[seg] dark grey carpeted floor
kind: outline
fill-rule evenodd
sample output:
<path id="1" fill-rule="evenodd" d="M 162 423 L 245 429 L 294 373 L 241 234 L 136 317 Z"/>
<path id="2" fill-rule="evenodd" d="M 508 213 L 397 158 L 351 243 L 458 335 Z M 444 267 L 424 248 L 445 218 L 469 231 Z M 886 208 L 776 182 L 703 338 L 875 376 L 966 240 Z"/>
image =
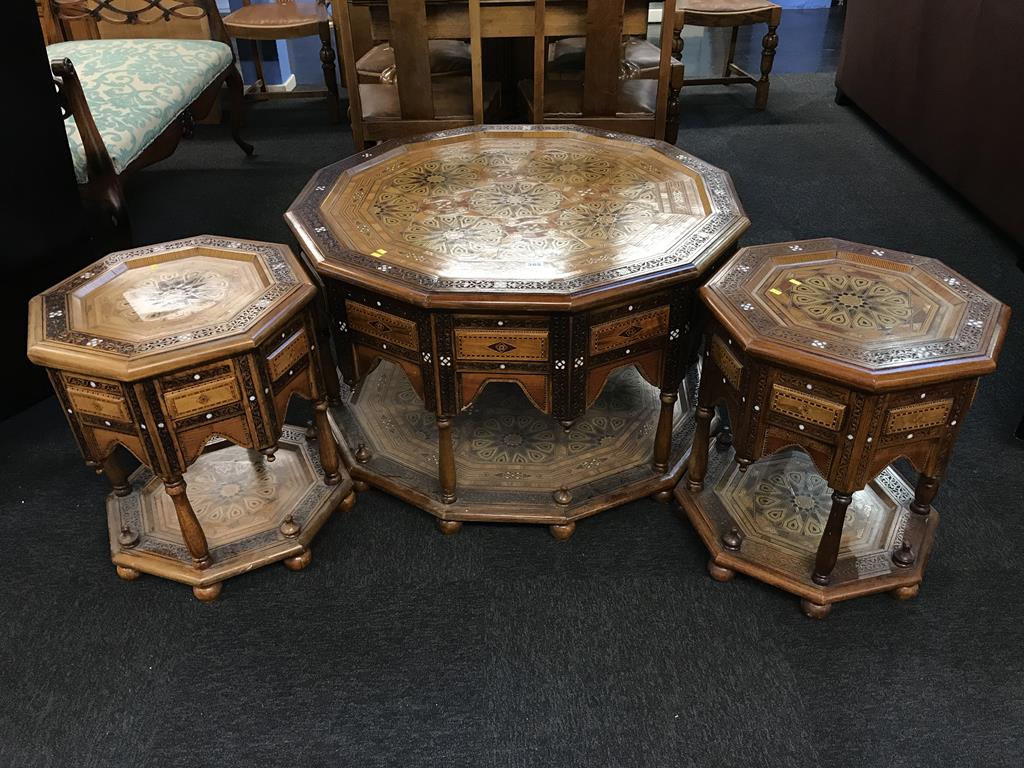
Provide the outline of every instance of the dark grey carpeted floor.
<path id="1" fill-rule="evenodd" d="M 1021 766 L 1024 747 L 1024 537 L 1024 450 L 1010 435 L 1024 405 L 1024 337 L 1019 317 L 1006 344 L 999 372 L 984 382 L 936 505 L 942 512 L 939 541 L 919 598 L 903 605 L 883 595 L 842 604 L 825 623 L 804 619 L 791 596 L 741 577 L 722 586 L 705 575 L 706 554 L 690 527 L 653 502 L 640 502 L 587 520 L 568 543 L 557 543 L 543 527 L 468 525 L 454 538 L 440 536 L 428 516 L 377 492 L 363 494 L 352 514 L 331 521 L 315 541 L 313 566 L 295 575 L 276 565 L 231 581 L 217 604 L 199 605 L 186 587 L 149 577 L 123 584 L 109 562 L 103 508 L 104 482 L 84 468 L 52 399 L 0 425 L 0 464 L 3 468 L 0 611 L 0 766 L 244 765 L 443 766 Z M 751 112 L 752 91 L 687 93 L 681 146 L 730 171 L 753 223 L 746 243 L 832 235 L 940 257 L 1013 306 L 1024 307 L 1024 282 L 1013 249 L 958 199 L 895 148 L 855 111 L 833 106 L 829 75 L 776 77 L 768 113 Z M 138 242 L 148 242 L 203 232 L 287 241 L 281 214 L 315 168 L 344 156 L 351 147 L 346 130 L 328 126 L 322 102 L 276 102 L 251 109 L 248 134 L 260 155 L 245 161 L 221 129 L 204 127 L 169 160 L 140 174 L 128 188 Z"/>

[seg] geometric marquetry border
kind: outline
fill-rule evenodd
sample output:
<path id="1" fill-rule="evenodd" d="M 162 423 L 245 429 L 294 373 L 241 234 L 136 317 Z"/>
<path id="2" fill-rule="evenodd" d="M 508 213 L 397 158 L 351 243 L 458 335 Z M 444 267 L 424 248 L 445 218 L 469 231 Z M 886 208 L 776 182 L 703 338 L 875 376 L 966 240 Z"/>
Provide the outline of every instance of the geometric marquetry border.
<path id="1" fill-rule="evenodd" d="M 685 272 L 700 271 L 720 253 L 722 247 L 736 239 L 728 236 L 747 219 L 726 172 L 662 141 L 578 126 L 512 125 L 466 127 L 388 141 L 319 170 L 293 203 L 288 212 L 317 247 L 324 258 L 371 272 L 384 273 L 391 279 L 425 291 L 497 291 L 551 293 L 571 293 L 666 270 Z M 544 279 L 475 279 L 447 278 L 398 265 L 381 263 L 380 259 L 348 249 L 336 240 L 321 215 L 320 206 L 342 173 L 363 164 L 370 166 L 383 161 L 389 153 L 406 144 L 488 132 L 504 133 L 515 132 L 580 133 L 646 146 L 699 174 L 711 202 L 712 212 L 669 249 L 640 262 L 568 278 Z"/>

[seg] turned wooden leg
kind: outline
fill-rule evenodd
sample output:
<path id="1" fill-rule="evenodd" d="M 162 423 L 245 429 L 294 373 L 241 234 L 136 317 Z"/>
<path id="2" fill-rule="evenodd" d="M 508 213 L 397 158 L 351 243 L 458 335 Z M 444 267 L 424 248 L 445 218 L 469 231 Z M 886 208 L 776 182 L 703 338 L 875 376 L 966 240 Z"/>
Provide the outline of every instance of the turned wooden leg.
<path id="1" fill-rule="evenodd" d="M 451 433 L 452 417 L 445 415 L 437 417 L 438 436 L 439 478 L 443 502 L 449 504 L 456 501 L 456 470 L 454 456 L 454 447 Z"/>
<path id="2" fill-rule="evenodd" d="M 549 533 L 557 540 L 564 541 L 570 538 L 573 534 L 577 524 L 573 521 L 563 524 L 549 525 Z"/>
<path id="3" fill-rule="evenodd" d="M 225 81 L 228 88 L 231 108 L 231 132 L 233 140 L 244 152 L 248 156 L 252 156 L 255 148 L 241 138 L 241 129 L 244 122 L 244 86 L 241 75 L 236 66 L 232 65 L 229 69 Z"/>
<path id="4" fill-rule="evenodd" d="M 763 46 L 762 57 L 760 66 L 761 72 L 761 77 L 756 85 L 756 91 L 755 108 L 759 110 L 766 109 L 769 91 L 769 75 L 771 71 L 778 41 L 778 37 L 776 33 L 777 25 L 769 25 L 768 30 L 762 41 Z"/>
<path id="5" fill-rule="evenodd" d="M 116 569 L 117 576 L 123 580 L 128 581 L 133 581 L 139 578 L 140 573 L 137 569 L 117 564 Z"/>
<path id="6" fill-rule="evenodd" d="M 912 585 L 904 586 L 892 590 L 891 595 L 898 600 L 903 601 L 912 599 L 918 595 L 920 590 L 920 584 L 916 584 Z"/>
<path id="7" fill-rule="evenodd" d="M 222 590 L 222 582 L 219 582 L 205 587 L 195 586 L 192 588 L 194 596 L 201 602 L 210 602 L 216 599 L 220 594 Z"/>
<path id="8" fill-rule="evenodd" d="M 322 44 L 320 52 L 320 56 L 325 82 L 328 92 L 328 108 L 331 122 L 338 122 L 340 118 L 339 91 L 335 64 L 336 58 L 331 42 L 330 27 L 329 23 L 324 23 L 319 26 L 319 31 Z"/>
<path id="9" fill-rule="evenodd" d="M 674 407 L 678 397 L 677 391 L 662 390 L 660 396 L 661 404 L 654 442 L 652 466 L 655 472 L 662 473 L 667 471 L 671 448 Z"/>
<path id="10" fill-rule="evenodd" d="M 812 580 L 819 585 L 828 585 L 829 577 L 836 563 L 847 509 L 852 501 L 852 494 L 834 491 L 832 495 L 832 507 L 817 552 Z"/>
<path id="11" fill-rule="evenodd" d="M 445 535 L 453 535 L 457 533 L 461 530 L 463 523 L 460 521 L 436 519 L 436 523 L 437 527 L 440 532 Z"/>
<path id="12" fill-rule="evenodd" d="M 326 399 L 319 399 L 314 405 L 315 416 L 318 438 L 318 444 L 320 457 L 325 476 L 324 480 L 327 485 L 334 485 L 340 482 L 341 478 L 339 470 L 339 448 L 328 418 L 328 404 Z"/>
<path id="13" fill-rule="evenodd" d="M 353 508 L 357 498 L 355 491 L 350 491 L 350 493 L 340 501 L 338 509 L 342 512 L 349 512 Z"/>
<path id="14" fill-rule="evenodd" d="M 731 30 L 731 34 L 729 47 L 723 73 L 723 77 L 729 77 L 731 72 L 731 68 L 734 61 L 738 36 L 739 26 L 734 26 Z"/>
<path id="15" fill-rule="evenodd" d="M 708 573 L 716 582 L 727 582 L 732 580 L 735 576 L 735 571 L 717 564 L 713 559 L 709 559 L 707 566 Z"/>
<path id="16" fill-rule="evenodd" d="M 127 496 L 133 491 L 129 480 L 129 470 L 123 457 L 119 454 L 120 450 L 116 449 L 102 461 L 102 469 L 112 486 L 114 495 L 120 497 Z"/>
<path id="17" fill-rule="evenodd" d="M 727 419 L 723 419 L 721 426 L 716 436 L 716 440 L 715 447 L 718 452 L 727 452 L 733 445 L 733 433 Z"/>
<path id="18" fill-rule="evenodd" d="M 193 567 L 200 569 L 208 568 L 212 563 L 212 559 L 209 553 L 206 537 L 187 496 L 186 489 L 186 483 L 179 474 L 164 480 L 165 490 L 170 497 L 174 507 L 185 544 L 193 560 Z"/>
<path id="19" fill-rule="evenodd" d="M 807 617 L 815 619 L 825 619 L 831 612 L 832 608 L 832 604 L 817 604 L 803 598 L 800 602 L 800 607 L 802 611 Z"/>
<path id="20" fill-rule="evenodd" d="M 701 405 L 696 409 L 695 422 L 695 430 L 691 448 L 687 473 L 687 490 L 694 492 L 699 492 L 703 490 L 707 466 L 710 425 L 714 412 L 710 406 Z"/>
<path id="21" fill-rule="evenodd" d="M 312 552 L 307 548 L 302 551 L 299 555 L 287 558 L 283 562 L 285 567 L 292 571 L 299 571 L 308 566 L 312 559 Z"/>
<path id="22" fill-rule="evenodd" d="M 365 481 L 361 480 L 353 480 L 353 486 L 354 490 L 358 493 L 362 493 L 368 491 L 370 487 Z"/>
<path id="23" fill-rule="evenodd" d="M 915 491 L 915 499 L 910 503 L 909 507 L 912 512 L 925 516 L 929 514 L 931 510 L 931 505 L 937 493 L 939 485 L 938 478 L 922 474 L 919 476 Z"/>

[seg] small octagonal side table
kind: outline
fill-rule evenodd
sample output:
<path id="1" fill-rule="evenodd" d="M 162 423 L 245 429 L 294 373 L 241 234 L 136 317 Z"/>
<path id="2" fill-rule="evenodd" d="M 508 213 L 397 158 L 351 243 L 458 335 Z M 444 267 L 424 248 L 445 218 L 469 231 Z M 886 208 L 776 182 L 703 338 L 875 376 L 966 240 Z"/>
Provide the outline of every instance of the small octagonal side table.
<path id="1" fill-rule="evenodd" d="M 933 259 L 840 240 L 826 239 L 743 248 L 700 291 L 712 317 L 706 337 L 694 440 L 686 479 L 675 494 L 711 552 L 710 574 L 726 581 L 738 570 L 799 594 L 805 614 L 823 618 L 837 600 L 885 590 L 905 599 L 917 594 L 939 517 L 931 506 L 981 375 L 993 372 L 1009 318 L 1009 309 L 962 276 Z M 716 405 L 727 409 L 732 431 L 732 450 L 709 451 L 710 422 Z M 901 456 L 921 473 L 912 492 L 889 465 Z"/>
<path id="2" fill-rule="evenodd" d="M 308 539 L 335 507 L 354 503 L 351 481 L 339 466 L 339 450 L 328 416 L 324 374 L 337 375 L 316 343 L 315 287 L 287 246 L 207 236 L 113 253 L 33 299 L 29 307 L 29 358 L 47 368 L 56 393 L 87 464 L 109 475 L 115 499 L 154 492 L 148 478 L 158 478 L 174 510 L 155 502 L 150 515 L 121 520 L 111 536 L 119 576 L 131 580 L 144 570 L 191 584 L 200 600 L 216 598 L 224 578 L 262 563 L 283 559 L 294 570 L 309 563 Z M 185 469 L 197 462 L 223 461 L 225 456 L 208 445 L 218 438 L 243 448 L 232 460 L 265 467 L 227 479 L 220 489 L 249 499 L 230 510 L 207 503 L 197 512 L 186 490 Z M 275 462 L 289 398 L 296 394 L 314 402 L 316 450 L 295 447 L 294 437 L 289 438 L 285 467 L 272 472 L 263 462 Z M 135 455 L 151 472 L 136 490 L 114 451 L 118 446 Z M 211 547 L 201 517 L 237 517 L 237 531 L 219 521 L 218 547 Z M 219 496 L 216 472 L 205 472 L 206 501 Z M 167 513 L 176 519 L 182 546 L 168 544 Z M 296 507 L 281 507 L 285 484 Z M 244 543 L 232 535 L 244 531 Z"/>

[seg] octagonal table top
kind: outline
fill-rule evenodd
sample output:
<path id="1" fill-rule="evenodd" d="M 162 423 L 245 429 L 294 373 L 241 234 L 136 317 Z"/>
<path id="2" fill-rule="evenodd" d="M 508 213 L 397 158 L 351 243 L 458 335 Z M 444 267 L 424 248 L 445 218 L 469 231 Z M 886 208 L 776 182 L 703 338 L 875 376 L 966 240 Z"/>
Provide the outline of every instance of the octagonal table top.
<path id="1" fill-rule="evenodd" d="M 37 364 L 129 381 L 253 348 L 260 343 L 284 320 L 315 296 L 314 284 L 286 245 L 199 235 L 192 238 L 112 253 L 31 300 L 30 305 L 28 355 Z"/>
<path id="2" fill-rule="evenodd" d="M 664 142 L 570 126 L 475 126 L 385 143 L 318 171 L 289 209 L 285 218 L 323 274 L 427 306 L 464 306 L 471 302 L 550 305 L 583 303 L 629 286 L 694 278 L 713 263 L 749 226 L 728 174 Z"/>
<path id="3" fill-rule="evenodd" d="M 873 246 L 829 238 L 742 248 L 701 290 L 703 300 L 746 350 L 777 359 L 788 360 L 821 374 L 870 388 L 898 387 L 909 375 L 915 383 L 981 375 L 993 371 L 1009 318 L 1010 309 L 938 260 Z"/>

